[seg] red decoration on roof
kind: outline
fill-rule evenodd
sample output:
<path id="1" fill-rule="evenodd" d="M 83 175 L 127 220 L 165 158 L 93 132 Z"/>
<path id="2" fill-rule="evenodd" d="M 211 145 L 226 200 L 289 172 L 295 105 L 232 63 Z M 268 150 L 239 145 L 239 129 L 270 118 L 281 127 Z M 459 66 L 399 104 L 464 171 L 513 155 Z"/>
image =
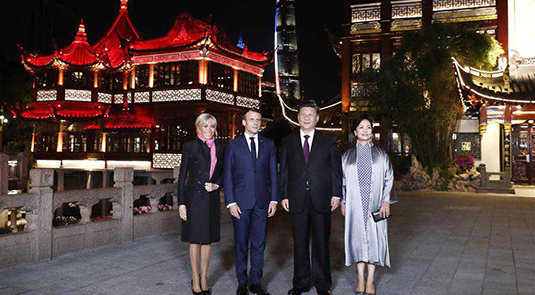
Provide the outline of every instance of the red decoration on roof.
<path id="1" fill-rule="evenodd" d="M 56 101 L 52 102 L 35 102 L 26 108 L 20 111 L 21 117 L 29 119 L 44 119 L 53 117 L 72 118 L 95 118 L 103 115 L 107 109 L 105 105 L 98 103 L 77 102 L 71 101 Z"/>
<path id="2" fill-rule="evenodd" d="M 210 44 L 226 52 L 257 62 L 269 62 L 271 58 L 269 53 L 259 53 L 248 51 L 246 47 L 243 49 L 235 45 L 229 41 L 224 31 L 219 30 L 217 26 L 209 24 L 201 20 L 195 19 L 190 13 L 182 13 L 177 17 L 171 30 L 164 36 L 159 38 L 134 42 L 129 45 L 128 49 L 134 52 L 143 52 L 166 51 L 173 49 L 186 47 L 201 48 Z"/>
<path id="3" fill-rule="evenodd" d="M 121 0 L 121 8 L 114 22 L 108 31 L 93 47 L 94 50 L 99 53 L 107 56 L 111 67 L 115 68 L 120 66 L 129 59 L 123 47 L 123 43 L 136 41 L 141 39 L 130 18 L 127 9 L 128 0 Z"/>
<path id="4" fill-rule="evenodd" d="M 48 56 L 34 56 L 26 57 L 25 61 L 30 64 L 36 66 L 46 66 L 53 62 L 54 58 L 68 64 L 78 66 L 82 66 L 91 65 L 99 61 L 98 55 L 91 47 L 87 41 L 87 35 L 85 31 L 85 26 L 82 21 L 79 26 L 75 39 L 70 45 L 60 51 Z"/>
<path id="5" fill-rule="evenodd" d="M 99 103 L 76 102 L 68 101 L 63 101 L 56 104 L 54 108 L 57 116 L 59 117 L 72 118 L 91 118 L 98 117 L 103 115 L 106 109 L 106 107 Z"/>
<path id="6" fill-rule="evenodd" d="M 209 27 L 207 23 L 203 21 L 195 19 L 189 13 L 182 13 L 176 19 L 172 28 L 165 36 L 155 39 L 135 42 L 129 45 L 129 49 L 137 51 L 149 51 L 180 47 L 188 45 L 192 45 L 200 41 L 205 37 L 205 33 Z"/>
<path id="7" fill-rule="evenodd" d="M 104 126 L 104 129 L 136 129 L 134 128 L 148 129 L 152 128 L 153 124 L 152 119 L 136 114 L 132 114 L 125 111 L 118 114 L 111 115 L 106 121 L 107 121 Z"/>
<path id="8" fill-rule="evenodd" d="M 50 105 L 50 103 L 35 103 L 20 112 L 21 117 L 28 119 L 44 119 L 52 117 L 54 117 L 54 110 Z"/>

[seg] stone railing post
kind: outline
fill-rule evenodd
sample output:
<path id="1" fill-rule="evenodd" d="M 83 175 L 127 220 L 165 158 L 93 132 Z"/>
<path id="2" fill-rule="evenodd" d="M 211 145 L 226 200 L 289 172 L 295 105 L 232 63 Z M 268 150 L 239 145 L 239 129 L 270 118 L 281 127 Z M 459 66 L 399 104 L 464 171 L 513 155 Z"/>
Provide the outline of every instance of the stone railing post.
<path id="1" fill-rule="evenodd" d="M 36 194 L 37 202 L 37 206 L 34 211 L 37 215 L 37 224 L 35 228 L 37 232 L 38 241 L 37 244 L 37 261 L 44 261 L 52 259 L 52 225 L 54 213 L 53 212 L 53 192 L 52 188 L 54 180 L 54 169 L 32 169 L 30 172 L 30 178 L 31 186 L 30 193 Z"/>
<path id="2" fill-rule="evenodd" d="M 0 153 L 0 194 L 7 194 L 8 192 L 9 175 L 8 164 L 9 157 L 8 155 L 4 153 Z"/>
<path id="3" fill-rule="evenodd" d="M 504 187 L 506 187 L 510 188 L 513 186 L 512 179 L 512 174 L 511 167 L 506 167 L 504 172 L 503 175 Z"/>
<path id="4" fill-rule="evenodd" d="M 133 168 L 116 168 L 114 171 L 114 187 L 118 187 L 122 188 L 121 196 L 121 200 L 119 206 L 119 212 L 118 216 L 115 213 L 116 209 L 114 207 L 114 216 L 120 217 L 121 224 L 120 227 L 120 239 L 121 243 L 128 243 L 133 241 L 133 232 L 134 228 L 133 223 L 133 212 L 134 190 L 133 179 L 134 181 L 134 172 Z"/>
<path id="5" fill-rule="evenodd" d="M 87 206 L 83 205 L 79 205 L 80 213 L 82 218 L 81 219 L 80 223 L 85 224 L 91 222 L 91 219 L 90 219 L 92 211 L 92 207 Z"/>
<path id="6" fill-rule="evenodd" d="M 178 180 L 180 172 L 180 166 L 175 166 L 173 172 L 174 183 L 178 183 Z M 175 192 L 173 195 L 173 207 L 174 209 L 178 209 L 178 192 Z"/>
<path id="7" fill-rule="evenodd" d="M 486 164 L 481 163 L 479 166 L 480 170 L 481 178 L 480 185 L 481 187 L 485 187 L 488 185 L 488 181 L 489 179 L 486 170 Z"/>

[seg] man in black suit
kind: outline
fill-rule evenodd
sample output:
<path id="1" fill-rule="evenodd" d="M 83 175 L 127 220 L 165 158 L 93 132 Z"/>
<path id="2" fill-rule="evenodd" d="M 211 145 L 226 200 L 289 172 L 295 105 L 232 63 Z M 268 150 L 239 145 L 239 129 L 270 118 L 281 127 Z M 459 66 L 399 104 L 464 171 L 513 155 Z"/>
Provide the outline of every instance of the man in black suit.
<path id="1" fill-rule="evenodd" d="M 332 285 L 330 263 L 329 245 L 331 222 L 331 214 L 339 205 L 342 192 L 342 178 L 341 157 L 333 137 L 315 130 L 316 125 L 319 119 L 319 107 L 313 102 L 306 102 L 298 107 L 298 118 L 300 130 L 285 137 L 282 144 L 281 175 L 281 187 L 282 205 L 285 210 L 291 213 L 292 227 L 294 243 L 294 270 L 293 287 L 287 294 L 298 295 L 309 291 L 311 283 L 316 287 L 318 295 L 328 295 Z M 311 228 L 312 230 L 312 261 L 310 261 L 309 240 Z"/>

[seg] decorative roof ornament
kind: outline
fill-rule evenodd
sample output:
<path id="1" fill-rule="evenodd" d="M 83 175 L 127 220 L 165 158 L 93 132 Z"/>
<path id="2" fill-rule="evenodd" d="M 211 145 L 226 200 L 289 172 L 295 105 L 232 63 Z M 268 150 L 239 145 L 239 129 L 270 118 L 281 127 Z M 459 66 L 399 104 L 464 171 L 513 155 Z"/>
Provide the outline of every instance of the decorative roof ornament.
<path id="1" fill-rule="evenodd" d="M 75 37 L 75 41 L 80 41 L 87 42 L 87 35 L 85 31 L 85 26 L 83 20 L 84 19 L 82 19 L 78 29 L 78 31 Z"/>
<path id="2" fill-rule="evenodd" d="M 238 47 L 242 49 L 245 47 L 245 44 L 244 44 L 242 35 L 240 33 L 240 36 L 237 46 Z"/>
<path id="3" fill-rule="evenodd" d="M 127 8 L 128 0 L 120 0 L 121 10 L 127 10 Z"/>

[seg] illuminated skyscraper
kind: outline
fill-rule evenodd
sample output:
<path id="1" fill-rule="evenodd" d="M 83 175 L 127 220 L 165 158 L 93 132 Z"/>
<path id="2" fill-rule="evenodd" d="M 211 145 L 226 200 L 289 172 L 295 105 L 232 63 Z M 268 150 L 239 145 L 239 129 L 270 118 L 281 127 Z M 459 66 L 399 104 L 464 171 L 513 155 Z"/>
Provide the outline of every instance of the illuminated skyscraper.
<path id="1" fill-rule="evenodd" d="M 276 28 L 275 35 L 276 57 L 276 69 L 278 76 L 278 85 L 281 93 L 285 98 L 298 100 L 301 99 L 298 52 L 295 10 L 294 6 L 295 0 L 276 0 Z"/>

